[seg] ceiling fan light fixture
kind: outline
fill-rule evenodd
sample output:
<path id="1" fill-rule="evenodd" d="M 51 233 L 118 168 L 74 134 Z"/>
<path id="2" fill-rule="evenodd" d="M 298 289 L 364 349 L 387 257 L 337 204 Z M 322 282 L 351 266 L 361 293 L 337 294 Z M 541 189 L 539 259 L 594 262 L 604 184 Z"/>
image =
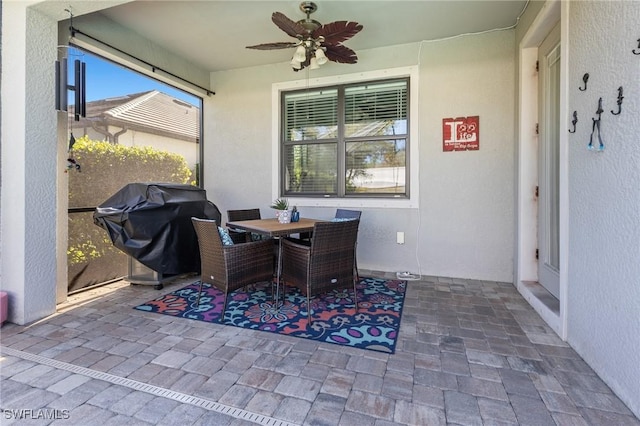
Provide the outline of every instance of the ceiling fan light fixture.
<path id="1" fill-rule="evenodd" d="M 298 70 L 302 68 L 301 62 L 295 60 L 295 58 L 293 58 L 290 63 L 290 64 L 294 70 Z"/>
<path id="2" fill-rule="evenodd" d="M 305 62 L 307 53 L 306 48 L 303 41 L 298 47 L 297 47 L 293 57 L 293 59 L 300 63 Z"/>
<path id="3" fill-rule="evenodd" d="M 313 56 L 312 58 L 311 56 L 310 62 L 309 69 L 319 69 L 319 63 L 315 56 Z"/>
<path id="4" fill-rule="evenodd" d="M 322 65 L 326 63 L 327 63 L 328 60 L 322 48 L 318 48 L 315 53 L 315 58 L 318 64 L 318 65 Z"/>

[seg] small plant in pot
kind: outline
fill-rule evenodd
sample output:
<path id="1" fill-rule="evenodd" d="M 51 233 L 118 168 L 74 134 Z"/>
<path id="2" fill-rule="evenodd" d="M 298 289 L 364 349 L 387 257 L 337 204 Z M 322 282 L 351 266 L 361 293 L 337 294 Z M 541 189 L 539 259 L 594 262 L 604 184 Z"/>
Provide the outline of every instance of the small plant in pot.
<path id="1" fill-rule="evenodd" d="M 290 204 L 286 198 L 277 198 L 270 207 L 276 210 L 276 216 L 280 223 L 289 223 L 291 218 L 290 213 L 288 209 Z"/>

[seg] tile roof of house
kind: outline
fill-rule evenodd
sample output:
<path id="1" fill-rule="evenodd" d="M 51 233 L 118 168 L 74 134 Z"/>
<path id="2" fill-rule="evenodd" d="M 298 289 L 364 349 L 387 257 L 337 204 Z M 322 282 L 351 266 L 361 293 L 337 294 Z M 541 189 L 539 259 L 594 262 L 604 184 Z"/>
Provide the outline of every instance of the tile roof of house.
<path id="1" fill-rule="evenodd" d="M 199 108 L 179 100 L 156 90 L 126 95 L 119 97 L 87 102 L 87 117 L 82 119 L 78 122 L 72 122 L 72 128 L 92 126 L 93 125 L 126 127 L 128 129 L 167 136 L 185 140 L 196 141 L 199 137 L 199 119 L 200 113 Z M 74 107 L 70 107 L 71 114 Z"/>

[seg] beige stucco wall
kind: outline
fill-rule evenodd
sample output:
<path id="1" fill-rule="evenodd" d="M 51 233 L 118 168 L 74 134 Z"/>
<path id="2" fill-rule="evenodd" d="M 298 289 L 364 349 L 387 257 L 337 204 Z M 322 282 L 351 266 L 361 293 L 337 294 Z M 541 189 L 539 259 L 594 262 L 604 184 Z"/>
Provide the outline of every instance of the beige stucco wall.
<path id="1" fill-rule="evenodd" d="M 637 24 L 640 20 L 640 2 L 616 1 L 573 1 L 562 3 L 563 46 L 562 55 L 568 66 L 568 83 L 566 89 L 566 101 L 560 108 L 568 123 L 576 110 L 579 118 L 575 133 L 567 133 L 566 160 L 560 165 L 567 175 L 567 198 L 566 202 L 567 228 L 563 232 L 567 234 L 566 252 L 565 281 L 561 283 L 561 322 L 566 322 L 565 339 L 636 415 L 640 417 L 640 311 L 640 222 L 637 217 L 640 206 L 640 149 L 636 130 L 640 113 L 640 57 L 631 53 L 637 46 Z M 605 146 L 604 152 L 592 152 L 587 149 L 599 97 L 603 98 L 602 130 Z M 522 19 L 516 33 L 516 41 L 518 45 L 540 12 L 544 15 L 543 2 L 532 2 Z M 617 90 L 622 85 L 624 90 L 623 113 L 616 117 L 610 112 L 617 109 Z M 580 91 L 586 71 L 590 74 L 587 91 Z M 528 170 L 516 170 L 521 178 Z M 572 395 L 579 399 L 585 395 Z M 518 99 L 517 106 L 524 100 Z"/>
<path id="2" fill-rule="evenodd" d="M 54 80 L 50 77 L 56 53 L 57 28 L 54 21 L 43 14 L 25 7 L 29 2 L 4 2 L 2 17 L 2 78 L 1 82 L 2 110 L 2 157 L 1 162 L 2 184 L 1 199 L 2 213 L 0 225 L 2 230 L 1 288 L 9 294 L 9 321 L 24 323 L 40 318 L 54 312 L 56 297 L 56 184 L 57 180 L 56 145 L 56 116 L 53 106 Z"/>
<path id="3" fill-rule="evenodd" d="M 362 268 L 390 271 L 408 271 L 429 275 L 504 281 L 512 281 L 513 232 L 514 66 L 514 30 L 510 30 L 444 41 L 418 43 L 359 52 L 358 65 L 331 64 L 310 75 L 311 79 L 336 74 L 353 74 L 395 67 L 417 65 L 419 70 L 418 131 L 412 137 L 412 144 L 419 147 L 420 202 L 417 209 L 388 207 L 365 207 L 359 233 L 358 261 Z M 264 216 L 272 214 L 268 208 L 272 198 L 271 186 L 278 173 L 272 167 L 271 84 L 301 79 L 300 73 L 293 73 L 287 63 L 211 74 L 216 96 L 205 100 L 205 150 L 204 159 L 205 189 L 222 211 L 233 208 L 260 207 Z M 442 118 L 480 115 L 480 151 L 442 152 Z M 336 206 L 322 208 L 301 204 L 294 199 L 303 215 L 324 218 L 333 216 Z M 406 232 L 405 245 L 396 244 L 396 231 Z"/>
<path id="4" fill-rule="evenodd" d="M 576 109 L 579 119 L 576 132 L 569 137 L 569 214 L 571 219 L 569 232 L 568 341 L 634 412 L 640 416 L 640 147 L 637 129 L 640 124 L 640 56 L 632 54 L 634 47 L 638 52 L 640 2 L 634 1 L 570 2 L 569 13 L 569 80 L 573 85 L 569 90 L 569 114 Z M 600 96 L 604 100 L 601 127 L 605 148 L 604 152 L 591 152 L 587 148 Z M 622 113 L 617 116 L 610 113 L 618 110 L 616 102 L 620 85 L 624 92 Z M 589 73 L 588 89 L 583 92 L 578 90 L 585 72 Z"/>

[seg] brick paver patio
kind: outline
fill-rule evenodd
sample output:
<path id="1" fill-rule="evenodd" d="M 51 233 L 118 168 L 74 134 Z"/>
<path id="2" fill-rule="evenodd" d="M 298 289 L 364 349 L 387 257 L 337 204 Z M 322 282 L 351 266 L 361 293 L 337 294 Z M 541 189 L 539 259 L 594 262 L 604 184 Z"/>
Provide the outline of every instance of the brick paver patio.
<path id="1" fill-rule="evenodd" d="M 253 425 L 394 425 L 640 425 L 639 421 L 580 357 L 547 326 L 510 283 L 425 277 L 420 281 L 409 281 L 396 354 L 391 355 L 261 332 L 138 311 L 131 308 L 159 295 L 151 286 L 133 286 L 121 281 L 69 297 L 56 314 L 29 326 L 3 325 L 1 331 L 0 386 L 1 424 L 74 425 Z M 166 284 L 163 293 L 184 286 L 184 281 Z M 361 275 L 381 276 L 385 274 L 361 271 Z"/>

